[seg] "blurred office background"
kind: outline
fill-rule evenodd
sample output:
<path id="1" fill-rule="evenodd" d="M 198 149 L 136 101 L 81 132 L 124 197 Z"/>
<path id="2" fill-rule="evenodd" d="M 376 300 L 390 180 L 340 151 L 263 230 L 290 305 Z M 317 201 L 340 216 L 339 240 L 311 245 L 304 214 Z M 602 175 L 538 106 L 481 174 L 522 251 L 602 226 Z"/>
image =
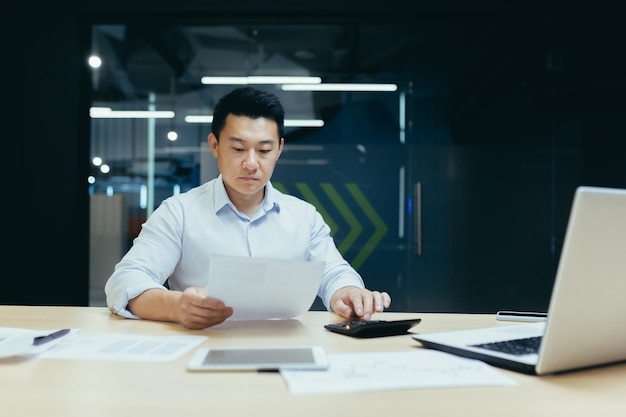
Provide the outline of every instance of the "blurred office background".
<path id="1" fill-rule="evenodd" d="M 85 2 L 80 6 L 32 1 L 22 6 L 22 13 L 9 27 L 10 55 L 17 58 L 5 83 L 20 112 L 16 140 L 9 145 L 12 172 L 4 174 L 10 195 L 7 239 L 16 253 L 8 252 L 6 261 L 21 265 L 0 293 L 0 302 L 21 304 L 104 305 L 103 284 L 145 220 L 163 199 L 213 178 L 218 172 L 206 145 L 213 105 L 236 83 L 220 84 L 202 77 L 244 77 L 277 76 L 319 77 L 320 84 L 293 86 L 282 80 L 260 85 L 258 79 L 247 80 L 279 95 L 287 112 L 286 146 L 273 177 L 274 186 L 314 203 L 331 226 L 336 243 L 371 288 L 391 292 L 394 311 L 494 312 L 499 309 L 546 310 L 574 191 L 578 185 L 626 187 L 626 161 L 624 25 L 609 11 L 578 10 L 546 3 L 515 8 L 495 2 L 449 2 L 391 1 L 370 4 L 354 1 L 246 2 L 177 1 L 173 2 Z M 130 112 L 157 111 L 145 119 Z M 318 88 L 340 83 L 324 92 Z"/>

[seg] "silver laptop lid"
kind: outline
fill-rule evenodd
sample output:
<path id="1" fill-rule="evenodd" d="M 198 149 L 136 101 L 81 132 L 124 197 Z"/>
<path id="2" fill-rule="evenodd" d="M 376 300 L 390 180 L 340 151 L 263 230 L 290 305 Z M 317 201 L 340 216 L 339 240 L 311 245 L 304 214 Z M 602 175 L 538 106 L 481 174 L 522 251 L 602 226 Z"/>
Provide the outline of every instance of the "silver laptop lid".
<path id="1" fill-rule="evenodd" d="M 548 320 L 536 370 L 537 374 L 544 374 L 619 361 L 626 359 L 626 190 L 594 187 L 579 187 L 575 194 L 548 313 Z"/>

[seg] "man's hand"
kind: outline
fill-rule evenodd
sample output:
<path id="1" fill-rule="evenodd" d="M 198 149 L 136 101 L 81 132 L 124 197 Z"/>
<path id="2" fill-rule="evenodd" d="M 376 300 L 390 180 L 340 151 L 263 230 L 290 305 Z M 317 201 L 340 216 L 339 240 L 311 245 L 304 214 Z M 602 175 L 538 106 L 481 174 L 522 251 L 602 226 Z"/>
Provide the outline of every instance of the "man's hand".
<path id="1" fill-rule="evenodd" d="M 358 317 L 366 320 L 370 320 L 373 313 L 383 311 L 391 305 L 391 298 L 388 293 L 384 292 L 374 291 L 352 286 L 346 286 L 336 291 L 331 298 L 331 309 L 336 313 L 343 317 Z"/>
<path id="2" fill-rule="evenodd" d="M 227 306 L 220 300 L 209 297 L 205 288 L 197 287 L 190 287 L 181 293 L 176 306 L 176 321 L 180 323 L 189 329 L 202 329 L 222 323 L 233 314 L 233 309 Z"/>
<path id="3" fill-rule="evenodd" d="M 220 300 L 208 296 L 205 288 L 195 287 L 189 287 L 184 292 L 161 289 L 149 289 L 128 302 L 128 309 L 135 315 L 143 319 L 177 322 L 189 329 L 202 329 L 222 323 L 233 314 L 233 309 L 227 306 Z"/>

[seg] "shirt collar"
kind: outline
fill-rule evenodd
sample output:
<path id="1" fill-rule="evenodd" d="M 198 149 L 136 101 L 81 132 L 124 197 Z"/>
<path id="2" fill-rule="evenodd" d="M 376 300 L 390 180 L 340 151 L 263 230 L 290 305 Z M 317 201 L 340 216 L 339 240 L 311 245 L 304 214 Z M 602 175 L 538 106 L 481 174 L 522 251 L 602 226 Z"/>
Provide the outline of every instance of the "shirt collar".
<path id="1" fill-rule="evenodd" d="M 230 206 L 236 212 L 236 208 L 229 198 L 224 185 L 222 176 L 220 173 L 216 179 L 215 190 L 215 211 L 216 213 L 226 206 Z M 260 213 L 265 213 L 271 210 L 275 207 L 278 212 L 280 209 L 280 205 L 277 200 L 277 193 L 270 180 L 266 185 L 264 198 L 261 207 Z"/>
<path id="2" fill-rule="evenodd" d="M 229 205 L 234 208 L 228 196 L 223 183 L 222 175 L 220 173 L 215 181 L 215 185 L 214 189 L 215 193 L 214 195 L 215 205 L 215 211 L 216 213 L 224 207 Z"/>
<path id="3" fill-rule="evenodd" d="M 269 180 L 266 185 L 265 195 L 264 199 L 262 203 L 263 211 L 266 212 L 270 210 L 275 207 L 277 211 L 280 211 L 280 205 L 277 199 L 277 192 L 274 188 Z"/>

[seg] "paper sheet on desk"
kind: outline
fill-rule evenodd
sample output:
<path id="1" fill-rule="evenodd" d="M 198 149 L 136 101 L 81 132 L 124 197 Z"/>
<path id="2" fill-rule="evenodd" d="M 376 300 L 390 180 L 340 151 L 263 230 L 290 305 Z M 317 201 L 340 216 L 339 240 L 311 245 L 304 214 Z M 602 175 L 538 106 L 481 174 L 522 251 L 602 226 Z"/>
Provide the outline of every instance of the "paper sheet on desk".
<path id="1" fill-rule="evenodd" d="M 207 290 L 210 296 L 224 301 L 226 305 L 233 307 L 235 313 L 227 320 L 291 319 L 307 311 L 315 300 L 321 281 L 324 266 L 324 262 L 313 262 L 279 259 L 242 257 L 232 256 L 212 256 L 209 262 L 207 284 Z"/>
<path id="2" fill-rule="evenodd" d="M 112 333 L 94 334 L 82 332 L 76 336 L 66 340 L 42 354 L 41 358 L 56 359 L 75 359 L 150 362 L 162 362 L 174 360 L 198 345 L 209 337 L 204 336 L 190 335 L 163 335 L 119 334 Z"/>
<path id="3" fill-rule="evenodd" d="M 33 345 L 34 337 L 45 336 L 62 329 L 33 329 L 6 327 L 0 327 L 0 358 L 16 356 L 35 356 L 51 348 L 62 341 L 66 337 L 77 332 L 79 329 L 71 329 L 67 335 L 47 342 L 39 345 Z M 20 343 L 9 343 L 11 338 Z"/>
<path id="4" fill-rule="evenodd" d="M 516 381 L 495 368 L 480 361 L 463 358 L 442 352 L 424 349 L 415 349 L 409 351 L 360 353 L 341 353 L 328 355 L 330 365 L 325 371 L 304 371 L 286 370 L 280 371 L 292 394 L 327 394 L 366 391 L 378 391 L 419 388 L 439 388 L 452 387 L 517 385 Z"/>

